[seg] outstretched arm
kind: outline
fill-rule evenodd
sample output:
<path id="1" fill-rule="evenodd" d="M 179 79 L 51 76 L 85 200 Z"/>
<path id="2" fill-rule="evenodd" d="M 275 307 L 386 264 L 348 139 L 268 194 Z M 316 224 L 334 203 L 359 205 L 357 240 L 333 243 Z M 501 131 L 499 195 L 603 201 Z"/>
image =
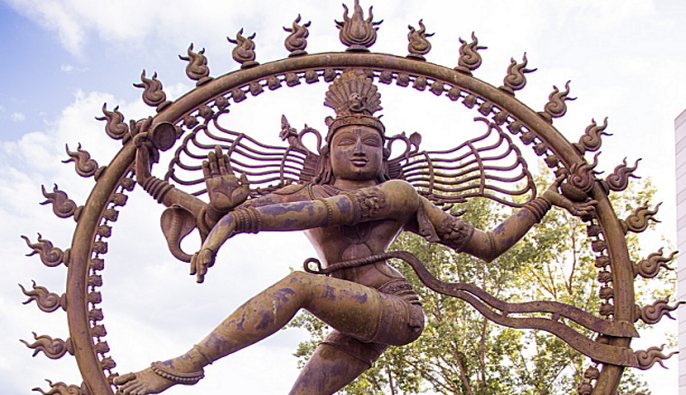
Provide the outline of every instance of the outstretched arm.
<path id="1" fill-rule="evenodd" d="M 260 231 L 281 231 L 302 230 L 331 225 L 351 225 L 374 220 L 393 219 L 403 223 L 416 212 L 420 204 L 420 199 L 413 187 L 404 181 L 393 180 L 374 187 L 369 187 L 327 198 L 312 200 L 272 204 L 259 207 L 248 206 L 231 211 L 216 224 L 205 241 L 201 250 L 193 256 L 191 264 L 191 274 L 196 274 L 198 282 L 202 282 L 208 267 L 213 266 L 216 253 L 224 242 L 238 233 L 254 233 Z"/>
<path id="2" fill-rule="evenodd" d="M 594 209 L 596 202 L 592 200 L 582 203 L 573 203 L 556 191 L 563 177 L 556 180 L 540 197 L 528 203 L 521 209 L 516 212 L 491 231 L 481 231 L 435 206 L 429 201 L 422 197 L 422 209 L 424 213 L 424 220 L 430 223 L 422 225 L 420 217 L 417 232 L 432 241 L 437 241 L 459 251 L 464 252 L 489 262 L 503 254 L 526 234 L 536 223 L 540 222 L 543 217 L 552 206 L 557 206 L 565 209 L 577 216 L 590 214 Z"/>

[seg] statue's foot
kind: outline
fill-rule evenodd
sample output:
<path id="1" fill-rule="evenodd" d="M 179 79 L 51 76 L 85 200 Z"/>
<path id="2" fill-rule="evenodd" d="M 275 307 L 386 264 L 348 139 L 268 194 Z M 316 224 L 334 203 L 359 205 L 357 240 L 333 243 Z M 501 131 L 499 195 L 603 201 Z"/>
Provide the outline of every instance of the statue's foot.
<path id="1" fill-rule="evenodd" d="M 205 376 L 203 371 L 193 372 L 189 373 L 179 372 L 168 366 L 159 362 L 155 362 L 150 367 L 136 373 L 129 373 L 121 376 L 114 379 L 114 384 L 119 385 L 118 394 L 127 395 L 138 395 L 157 394 L 162 392 L 174 385 L 179 384 L 191 385 L 196 383 Z"/>

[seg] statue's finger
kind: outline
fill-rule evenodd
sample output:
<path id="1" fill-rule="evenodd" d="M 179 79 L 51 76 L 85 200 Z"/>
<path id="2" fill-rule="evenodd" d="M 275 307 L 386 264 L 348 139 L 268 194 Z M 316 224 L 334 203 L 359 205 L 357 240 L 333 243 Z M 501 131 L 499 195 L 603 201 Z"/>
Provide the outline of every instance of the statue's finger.
<path id="1" fill-rule="evenodd" d="M 207 270 L 201 267 L 201 270 L 198 271 L 196 278 L 196 282 L 199 283 L 203 283 L 204 281 L 204 277 L 207 271 Z"/>
<path id="2" fill-rule="evenodd" d="M 250 189 L 249 184 L 245 183 L 241 185 L 241 195 L 243 199 L 247 198 L 248 197 L 250 193 Z"/>
<path id="3" fill-rule="evenodd" d="M 218 168 L 216 155 L 214 151 L 212 151 L 208 153 L 208 159 L 207 159 L 209 163 L 211 176 L 217 176 L 220 174 Z"/>
<path id="4" fill-rule="evenodd" d="M 220 146 L 215 146 L 215 156 L 217 164 L 219 174 L 223 175 L 227 174 L 231 174 L 227 167 L 225 159 L 225 155 L 222 154 Z"/>
<path id="5" fill-rule="evenodd" d="M 217 157 L 217 161 L 219 174 L 224 175 L 231 174 L 231 173 L 226 164 L 222 155 Z"/>
<path id="6" fill-rule="evenodd" d="M 214 257 L 212 253 L 209 250 L 205 250 L 205 253 L 203 257 L 203 265 L 201 266 L 208 268 L 213 266 L 214 264 Z"/>
<path id="7" fill-rule="evenodd" d="M 228 155 L 224 154 L 223 156 L 222 154 L 222 160 L 224 163 L 224 165 L 229 173 L 233 174 L 233 170 L 229 159 Z"/>
<path id="8" fill-rule="evenodd" d="M 221 172 L 223 163 L 223 156 L 222 149 L 219 145 L 215 145 L 214 150 L 214 156 L 216 163 L 218 174 L 225 174 Z"/>
<path id="9" fill-rule="evenodd" d="M 561 182 L 565 180 L 567 176 L 566 174 L 560 174 L 562 175 L 558 176 L 554 182 L 555 185 L 559 186 L 561 183 Z"/>
<path id="10" fill-rule="evenodd" d="M 211 174 L 209 164 L 207 160 L 206 160 L 202 162 L 202 167 L 203 175 L 204 179 L 207 179 L 211 177 Z"/>
<path id="11" fill-rule="evenodd" d="M 590 212 L 595 210 L 595 206 L 590 204 L 584 204 L 577 207 L 581 210 L 582 210 Z"/>
<path id="12" fill-rule="evenodd" d="M 197 272 L 197 267 L 198 255 L 196 252 L 191 259 L 190 270 L 190 275 L 195 275 Z"/>
<path id="13" fill-rule="evenodd" d="M 249 186 L 249 181 L 246 175 L 245 174 L 241 174 L 240 179 L 241 185 L 246 186 L 246 187 Z"/>

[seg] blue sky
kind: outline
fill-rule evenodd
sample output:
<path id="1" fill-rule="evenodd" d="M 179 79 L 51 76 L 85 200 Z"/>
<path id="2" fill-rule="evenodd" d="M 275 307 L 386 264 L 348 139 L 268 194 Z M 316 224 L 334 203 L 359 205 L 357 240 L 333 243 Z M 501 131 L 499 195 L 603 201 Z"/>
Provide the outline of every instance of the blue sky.
<path id="1" fill-rule="evenodd" d="M 46 95 L 40 92 L 55 92 L 57 88 L 69 84 L 68 75 L 60 72 L 60 60 L 68 56 L 66 52 L 48 31 L 36 28 L 32 23 L 12 10 L 6 3 L 0 3 L 0 33 L 4 38 L 0 44 L 3 53 L 10 54 L 11 61 L 4 62 L 3 71 L 8 77 L 0 89 L 1 105 L 0 119 L 4 125 L 14 126 L 3 130 L 3 139 L 15 139 L 28 130 L 39 130 L 42 126 L 38 114 L 50 112 L 47 116 L 55 117 L 58 109 L 67 105 L 71 99 L 52 94 Z M 24 122 L 17 122 L 17 116 L 13 119 L 11 114 L 24 114 Z M 38 57 L 43 58 L 39 63 Z"/>
<path id="2" fill-rule="evenodd" d="M 7 395 L 23 394 L 46 379 L 80 383 L 73 360 L 47 361 L 40 356 L 33 359 L 17 338 L 29 338 L 31 330 L 59 337 L 68 337 L 64 313 L 42 314 L 33 306 L 22 306 L 17 282 L 28 285 L 32 278 L 54 292 L 63 293 L 65 273 L 59 269 L 45 270 L 37 260 L 21 257 L 28 251 L 18 235 L 23 233 L 34 239 L 37 230 L 64 249 L 69 241 L 74 222 L 54 219 L 47 208 L 35 204 L 43 200 L 38 185 L 56 182 L 78 202 L 83 202 L 93 182 L 79 179 L 69 166 L 58 163 L 65 158 L 64 143 L 82 142 L 100 164 L 106 164 L 119 147 L 103 133 L 103 124 L 93 120 L 105 100 L 111 108 L 118 103 L 128 120 L 150 115 L 155 112 L 140 102 L 140 90 L 132 87 L 143 69 L 157 71 L 169 96 L 177 98 L 194 85 L 184 75 L 184 63 L 178 59 L 191 42 L 206 48 L 212 76 L 236 70 L 226 38 L 245 26 L 246 32 L 256 32 L 258 61 L 265 62 L 285 56 L 282 26 L 288 26 L 299 12 L 312 23 L 309 52 L 341 51 L 333 21 L 342 17 L 340 2 L 294 1 L 209 1 L 197 3 L 123 0 L 118 2 L 64 0 L 0 0 L 0 50 L 4 60 L 0 68 L 5 79 L 0 86 L 0 161 L 6 173 L 0 183 L 2 223 L 0 249 L 7 274 L 0 281 L 0 326 L 5 330 L 0 359 L 0 380 Z M 458 36 L 466 38 L 473 30 L 488 49 L 476 76 L 498 86 L 511 57 L 518 59 L 527 50 L 531 67 L 538 67 L 520 97 L 534 108 L 542 108 L 553 85 L 561 86 L 571 78 L 573 95 L 580 98 L 569 104 L 569 114 L 554 124 L 574 142 L 592 119 L 609 117 L 612 136 L 604 144 L 600 168 L 610 172 L 626 155 L 630 161 L 643 156 L 638 175 L 650 176 L 658 188 L 662 223 L 657 234 L 647 236 L 651 253 L 663 234 L 675 244 L 673 120 L 686 106 L 686 30 L 683 26 L 684 1 L 594 1 L 562 2 L 522 1 L 454 2 L 374 1 L 376 19 L 384 19 L 374 50 L 405 55 L 407 25 L 423 17 L 429 31 L 436 32 L 429 61 L 453 67 L 457 58 Z M 272 283 L 313 253 L 297 235 L 260 235 L 231 245 L 230 262 L 261 262 L 257 264 L 218 266 L 207 284 L 200 288 L 166 252 L 158 227 L 161 209 L 136 190 L 112 239 L 111 261 L 123 263 L 108 267 L 104 299 L 110 346 L 122 372 L 183 351 L 249 295 Z M 200 388 L 209 393 L 230 381 L 238 393 L 252 380 L 258 380 L 257 393 L 283 393 L 297 373 L 291 352 L 303 334 L 288 332 L 215 365 Z M 240 126 L 277 134 L 280 112 L 287 113 L 295 127 L 305 122 L 322 129 L 324 112 L 320 88 L 312 88 L 312 97 L 291 99 L 283 91 L 258 103 L 264 108 L 279 106 L 279 112 L 246 108 Z M 383 96 L 388 129 L 421 131 L 428 143 L 441 143 L 441 131 L 455 127 L 442 119 L 448 106 L 417 104 L 413 118 L 393 108 L 416 104 L 409 96 Z M 655 381 L 654 393 L 676 394 L 677 358 Z M 259 380 L 260 360 L 274 363 L 271 380 Z M 256 256 L 249 248 L 256 245 L 282 246 L 287 253 L 261 250 Z M 179 388 L 167 393 L 192 394 L 194 389 Z M 648 339 L 649 345 L 663 343 L 659 337 Z M 211 303 L 198 309 L 198 301 L 216 300 Z M 179 324 L 178 316 L 189 317 Z M 177 298 L 168 297 L 172 288 Z"/>

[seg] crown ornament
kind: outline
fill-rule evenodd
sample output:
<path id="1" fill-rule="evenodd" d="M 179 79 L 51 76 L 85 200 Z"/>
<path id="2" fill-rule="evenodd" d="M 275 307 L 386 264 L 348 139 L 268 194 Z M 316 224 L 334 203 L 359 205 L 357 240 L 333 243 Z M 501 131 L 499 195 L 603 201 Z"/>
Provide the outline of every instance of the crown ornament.
<path id="1" fill-rule="evenodd" d="M 382 109 L 378 88 L 373 84 L 371 79 L 359 71 L 352 70 L 344 73 L 331 84 L 325 96 L 324 105 L 331 108 L 335 111 L 336 116 L 335 120 L 328 116 L 327 121 L 329 128 L 327 140 L 332 136 L 335 130 L 343 126 L 352 125 L 361 125 L 373 127 L 383 133 L 385 129 L 379 118 L 375 117 L 374 113 Z"/>

